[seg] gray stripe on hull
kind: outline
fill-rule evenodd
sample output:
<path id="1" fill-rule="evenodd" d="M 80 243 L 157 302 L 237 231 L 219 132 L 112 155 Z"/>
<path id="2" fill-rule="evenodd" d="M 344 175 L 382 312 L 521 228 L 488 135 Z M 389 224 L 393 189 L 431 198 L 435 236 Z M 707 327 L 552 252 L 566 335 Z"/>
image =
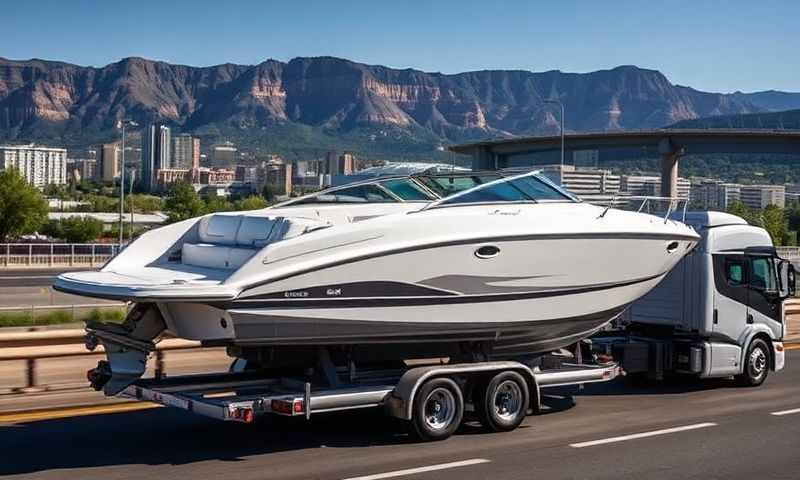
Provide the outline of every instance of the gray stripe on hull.
<path id="1" fill-rule="evenodd" d="M 622 306 L 607 311 L 574 317 L 532 321 L 485 323 L 477 327 L 474 323 L 460 322 L 401 322 L 357 321 L 333 319 L 307 319 L 269 315 L 260 315 L 230 311 L 236 333 L 236 343 L 243 345 L 268 345 L 372 344 L 433 343 L 467 341 L 471 342 L 482 341 L 489 342 L 497 353 L 510 353 L 519 351 L 531 353 L 559 348 L 572 343 L 585 334 L 599 329 L 620 314 L 626 306 Z"/>

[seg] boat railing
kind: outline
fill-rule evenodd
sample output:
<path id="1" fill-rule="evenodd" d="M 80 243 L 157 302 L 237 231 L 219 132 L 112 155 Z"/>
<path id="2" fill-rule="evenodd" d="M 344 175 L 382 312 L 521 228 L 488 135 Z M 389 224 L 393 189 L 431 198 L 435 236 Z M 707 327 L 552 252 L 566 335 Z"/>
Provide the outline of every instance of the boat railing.
<path id="1" fill-rule="evenodd" d="M 654 215 L 663 218 L 665 224 L 669 219 L 685 222 L 687 208 L 689 202 L 687 198 L 671 197 L 645 196 L 615 196 L 599 217 L 604 217 L 608 210 L 612 208 L 616 208 Z"/>

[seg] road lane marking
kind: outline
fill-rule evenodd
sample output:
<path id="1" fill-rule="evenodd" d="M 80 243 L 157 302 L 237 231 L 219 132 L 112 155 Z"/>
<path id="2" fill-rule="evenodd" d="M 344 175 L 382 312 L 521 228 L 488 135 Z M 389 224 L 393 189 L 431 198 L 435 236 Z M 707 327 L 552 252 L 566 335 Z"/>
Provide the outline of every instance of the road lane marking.
<path id="1" fill-rule="evenodd" d="M 343 480 L 376 480 L 410 475 L 453 468 L 461 467 L 491 462 L 487 459 L 478 458 L 435 465 L 388 472 L 356 477 L 351 477 Z"/>
<path id="2" fill-rule="evenodd" d="M 57 277 L 57 276 L 52 275 L 48 275 L 46 276 L 42 275 L 36 276 L 37 275 L 33 275 L 31 276 L 0 276 L 0 280 L 7 279 L 14 280 L 37 279 L 53 279 Z"/>
<path id="3" fill-rule="evenodd" d="M 577 448 L 581 448 L 604 444 L 612 443 L 643 438 L 680 432 L 716 426 L 716 423 L 708 422 L 689 425 L 658 430 L 602 439 L 584 442 L 570 444 L 570 447 Z"/>
<path id="4" fill-rule="evenodd" d="M 0 413 L 0 423 L 16 423 L 45 420 L 49 420 L 82 416 L 128 412 L 159 407 L 162 405 L 146 402 L 136 402 L 134 403 L 125 403 L 109 405 L 78 407 L 69 407 L 34 411 L 18 412 Z"/>
<path id="5" fill-rule="evenodd" d="M 796 408 L 796 409 L 785 410 L 783 411 L 771 412 L 771 415 L 778 416 L 800 413 L 800 408 Z"/>

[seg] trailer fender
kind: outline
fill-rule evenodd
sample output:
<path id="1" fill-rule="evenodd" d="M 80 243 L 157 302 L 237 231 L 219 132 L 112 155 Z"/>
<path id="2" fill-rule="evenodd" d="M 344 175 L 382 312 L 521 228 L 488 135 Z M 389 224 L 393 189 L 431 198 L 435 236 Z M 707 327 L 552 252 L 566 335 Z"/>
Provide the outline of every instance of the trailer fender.
<path id="1" fill-rule="evenodd" d="M 534 411 L 538 411 L 540 398 L 539 389 L 534 373 L 529 367 L 521 363 L 512 361 L 498 361 L 471 364 L 434 365 L 412 368 L 403 374 L 391 395 L 387 399 L 385 404 L 388 414 L 406 420 L 411 420 L 413 414 L 412 410 L 415 396 L 421 385 L 431 378 L 436 377 L 467 376 L 473 374 L 495 372 L 510 370 L 520 373 L 529 382 L 530 404 Z"/>

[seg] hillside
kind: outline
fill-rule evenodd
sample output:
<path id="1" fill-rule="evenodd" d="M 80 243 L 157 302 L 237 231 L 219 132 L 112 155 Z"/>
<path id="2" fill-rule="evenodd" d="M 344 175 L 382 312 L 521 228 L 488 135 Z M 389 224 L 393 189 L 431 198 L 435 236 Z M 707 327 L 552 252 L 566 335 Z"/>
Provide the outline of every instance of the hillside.
<path id="1" fill-rule="evenodd" d="M 566 127 L 573 131 L 662 127 L 679 121 L 714 115 L 744 114 L 769 110 L 743 94 L 708 93 L 672 84 L 661 72 L 628 66 L 582 74 L 553 71 L 538 73 L 516 70 L 488 70 L 449 75 L 363 64 L 337 58 L 296 58 L 286 63 L 270 59 L 257 65 L 226 64 L 208 67 L 193 67 L 130 57 L 100 68 L 86 67 L 45 60 L 14 61 L 0 58 L 0 140 L 37 141 L 78 147 L 114 137 L 113 125 L 121 118 L 131 118 L 141 124 L 156 120 L 202 136 L 205 143 L 227 137 L 254 149 L 275 151 L 293 157 L 303 157 L 328 148 L 348 149 L 393 157 L 431 156 L 441 144 L 495 136 L 558 132 L 558 114 L 553 106 L 542 103 L 545 98 L 559 97 L 566 107 Z"/>

